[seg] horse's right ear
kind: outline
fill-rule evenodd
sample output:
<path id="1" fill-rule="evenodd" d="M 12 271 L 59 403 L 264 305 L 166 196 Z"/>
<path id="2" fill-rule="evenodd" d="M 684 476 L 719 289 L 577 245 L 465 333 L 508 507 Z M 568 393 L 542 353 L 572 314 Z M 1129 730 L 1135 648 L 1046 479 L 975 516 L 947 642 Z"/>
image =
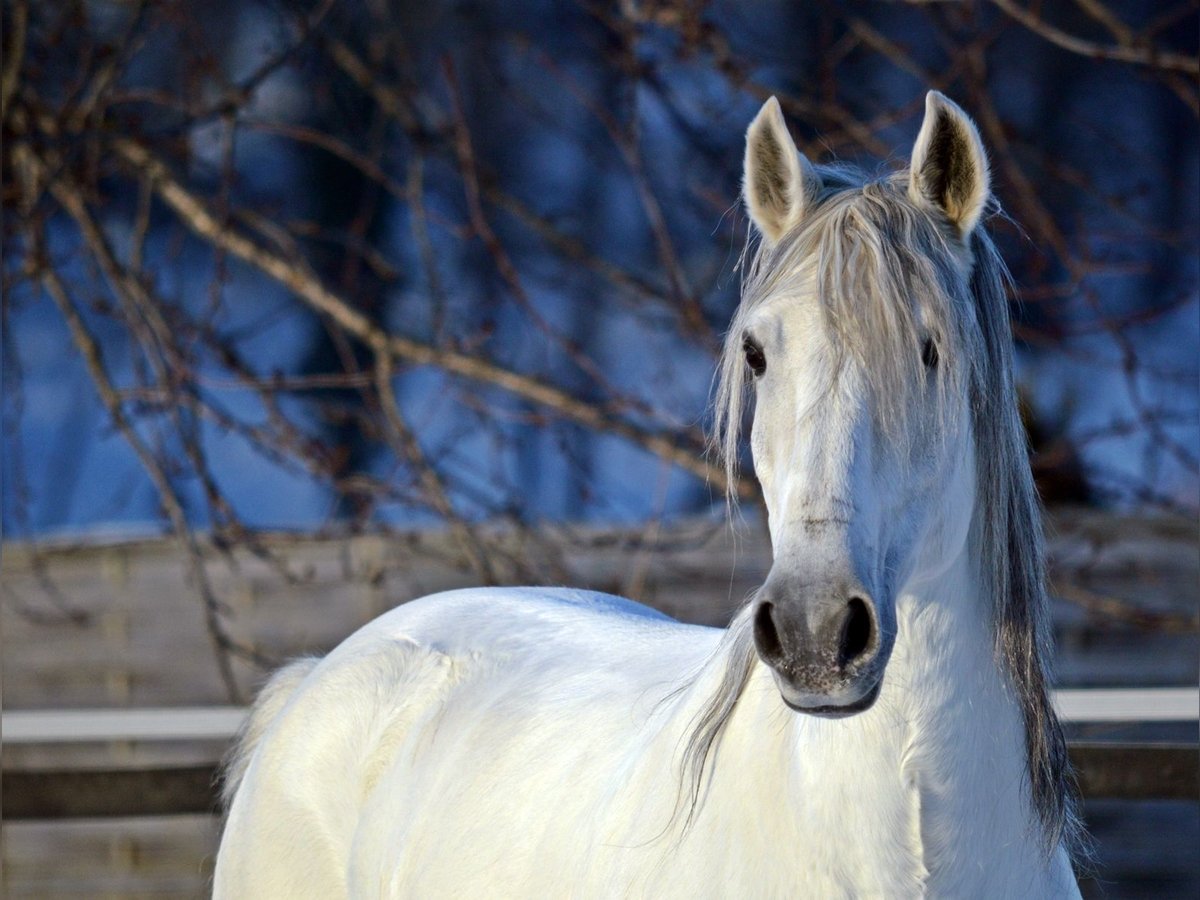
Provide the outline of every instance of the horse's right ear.
<path id="1" fill-rule="evenodd" d="M 778 100 L 773 95 L 764 105 L 748 128 L 744 165 L 743 195 L 748 213 L 766 242 L 773 244 L 800 221 L 820 185 L 819 177 L 809 162 L 797 149 L 788 132 Z"/>

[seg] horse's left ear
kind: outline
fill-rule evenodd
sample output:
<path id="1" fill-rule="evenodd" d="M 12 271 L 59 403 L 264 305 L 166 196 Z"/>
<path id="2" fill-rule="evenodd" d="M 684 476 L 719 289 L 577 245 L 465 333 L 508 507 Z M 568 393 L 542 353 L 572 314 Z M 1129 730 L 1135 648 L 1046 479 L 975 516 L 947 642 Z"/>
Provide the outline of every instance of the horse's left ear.
<path id="1" fill-rule="evenodd" d="M 914 202 L 933 205 L 945 215 L 963 240 L 967 240 L 977 224 L 990 196 L 990 179 L 987 159 L 976 127 L 963 110 L 938 91 L 930 91 L 926 98 L 926 114 L 912 153 L 909 193 Z"/>

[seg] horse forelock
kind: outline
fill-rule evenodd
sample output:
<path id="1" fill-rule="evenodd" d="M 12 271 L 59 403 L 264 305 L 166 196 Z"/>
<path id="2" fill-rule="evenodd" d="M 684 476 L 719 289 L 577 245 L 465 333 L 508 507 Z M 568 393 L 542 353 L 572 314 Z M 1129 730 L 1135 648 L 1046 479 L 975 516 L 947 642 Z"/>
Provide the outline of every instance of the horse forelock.
<path id="1" fill-rule="evenodd" d="M 773 246 L 760 244 L 744 266 L 742 298 L 726 338 L 717 371 L 711 448 L 725 465 L 728 485 L 736 486 L 747 386 L 741 336 L 751 316 L 767 302 L 808 292 L 816 296 L 840 350 L 852 356 L 865 376 L 878 426 L 897 437 L 913 392 L 924 387 L 926 376 L 917 347 L 930 336 L 939 346 L 938 422 L 950 407 L 945 401 L 966 386 L 976 450 L 977 486 L 974 545 L 979 549 L 983 595 L 992 598 L 996 657 L 1010 680 L 1022 713 L 1031 811 L 1040 825 L 1047 854 L 1062 842 L 1077 860 L 1087 854 L 1063 732 L 1049 700 L 1047 667 L 1052 654 L 1040 508 L 1027 459 L 1026 437 L 1019 417 L 1013 369 L 1012 333 L 1008 315 L 1008 273 L 990 238 L 979 227 L 972 236 L 966 276 L 962 243 L 910 202 L 904 190 L 907 171 L 873 182 L 848 168 L 820 168 L 826 187 L 800 225 Z M 694 814 L 710 759 L 756 664 L 752 633 L 745 611 L 735 618 L 723 646 L 729 670 L 693 723 L 683 755 L 683 786 L 691 796 L 688 819 Z"/>

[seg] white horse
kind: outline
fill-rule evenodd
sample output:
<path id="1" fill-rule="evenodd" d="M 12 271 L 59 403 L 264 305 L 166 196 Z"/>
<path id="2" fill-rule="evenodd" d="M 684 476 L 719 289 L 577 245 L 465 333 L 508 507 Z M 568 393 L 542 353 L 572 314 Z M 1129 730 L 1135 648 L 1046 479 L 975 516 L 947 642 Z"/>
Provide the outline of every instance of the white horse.
<path id="1" fill-rule="evenodd" d="M 275 676 L 258 701 L 227 774 L 228 818 L 216 866 L 215 895 L 222 898 L 659 897 L 1078 897 L 1070 856 L 1079 839 L 1063 738 L 1047 697 L 1043 666 L 1047 650 L 1039 516 L 1015 402 L 1003 267 L 978 223 L 990 200 L 987 162 L 975 126 L 954 103 L 931 92 L 909 170 L 880 180 L 811 163 L 796 151 L 774 98 L 748 128 L 743 194 L 760 239 L 721 363 L 716 439 L 733 474 L 744 394 L 756 396 L 751 446 L 769 517 L 774 563 L 765 583 L 725 632 L 681 624 L 625 599 L 563 589 L 478 589 L 447 593 L 404 604 L 361 629 L 323 659 L 295 662 Z"/>

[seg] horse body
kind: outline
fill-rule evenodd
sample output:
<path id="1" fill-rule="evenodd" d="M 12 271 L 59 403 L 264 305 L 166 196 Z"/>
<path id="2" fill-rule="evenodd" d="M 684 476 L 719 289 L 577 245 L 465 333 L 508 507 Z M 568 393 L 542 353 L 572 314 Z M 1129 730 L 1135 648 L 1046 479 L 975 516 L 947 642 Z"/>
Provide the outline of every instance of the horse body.
<path id="1" fill-rule="evenodd" d="M 752 449 L 775 556 L 767 580 L 724 631 L 682 625 L 627 600 L 565 589 L 480 589 L 439 595 L 404 605 L 367 625 L 322 660 L 294 664 L 275 677 L 258 702 L 228 771 L 229 816 L 216 866 L 216 897 L 290 898 L 509 897 L 1078 897 L 1069 857 L 1076 835 L 1064 741 L 1049 702 L 1043 666 L 1048 646 L 1039 518 L 1015 404 L 1002 263 L 976 225 L 989 195 L 986 161 L 972 122 L 947 99 L 931 93 L 909 171 L 878 181 L 812 165 L 797 153 L 773 100 L 748 130 L 745 201 L 762 238 L 721 361 L 716 434 L 733 477 L 743 397 L 754 386 Z"/>
<path id="2" fill-rule="evenodd" d="M 1069 865 L 1061 849 L 1049 864 L 1042 859 L 1023 798 L 1019 714 L 996 669 L 982 626 L 977 646 L 963 641 L 961 582 L 946 578 L 939 585 L 953 603 L 901 602 L 903 625 L 892 677 L 874 708 L 844 721 L 797 716 L 781 705 L 770 677 L 757 669 L 729 723 L 693 823 L 682 826 L 677 753 L 725 663 L 718 630 L 679 624 L 632 602 L 576 591 L 501 589 L 461 591 L 408 603 L 364 627 L 318 664 L 290 697 L 258 748 L 230 812 L 215 885 L 217 897 L 597 897 L 994 896 L 1065 896 L 1074 889 Z"/>

